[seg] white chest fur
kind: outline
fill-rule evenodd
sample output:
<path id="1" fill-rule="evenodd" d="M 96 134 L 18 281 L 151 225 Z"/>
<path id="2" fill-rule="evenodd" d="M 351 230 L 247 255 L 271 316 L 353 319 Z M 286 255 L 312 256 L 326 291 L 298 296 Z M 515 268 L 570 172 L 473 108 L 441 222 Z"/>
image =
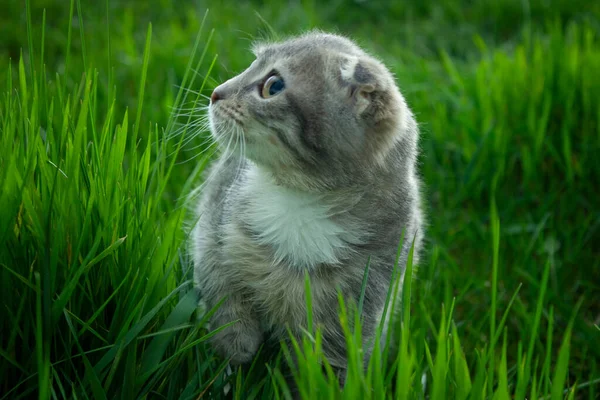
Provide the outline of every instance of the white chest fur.
<path id="1" fill-rule="evenodd" d="M 274 249 L 276 261 L 287 261 L 297 268 L 310 268 L 320 263 L 338 263 L 340 253 L 347 249 L 347 240 L 354 236 L 340 225 L 331 219 L 331 205 L 327 204 L 321 196 L 315 194 L 302 192 L 277 185 L 269 175 L 256 168 L 251 168 L 248 173 L 245 189 L 245 193 L 250 204 L 250 210 L 246 216 L 246 221 L 258 235 L 258 239 L 261 244 L 268 245 Z"/>

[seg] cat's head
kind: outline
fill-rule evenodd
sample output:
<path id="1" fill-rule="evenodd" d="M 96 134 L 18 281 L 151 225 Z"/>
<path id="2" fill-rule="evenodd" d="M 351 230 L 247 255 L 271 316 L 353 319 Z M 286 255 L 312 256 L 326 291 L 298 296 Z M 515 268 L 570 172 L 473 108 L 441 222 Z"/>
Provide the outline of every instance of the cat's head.
<path id="1" fill-rule="evenodd" d="M 323 188 L 351 184 L 356 174 L 367 169 L 385 167 L 387 155 L 406 130 L 407 121 L 412 118 L 391 74 L 383 64 L 363 51 L 346 37 L 318 32 L 313 32 L 279 43 L 264 43 L 254 46 L 255 60 L 244 72 L 220 85 L 212 92 L 209 116 L 212 133 L 221 146 L 227 146 L 233 135 L 241 134 L 244 138 L 244 156 L 292 186 Z"/>

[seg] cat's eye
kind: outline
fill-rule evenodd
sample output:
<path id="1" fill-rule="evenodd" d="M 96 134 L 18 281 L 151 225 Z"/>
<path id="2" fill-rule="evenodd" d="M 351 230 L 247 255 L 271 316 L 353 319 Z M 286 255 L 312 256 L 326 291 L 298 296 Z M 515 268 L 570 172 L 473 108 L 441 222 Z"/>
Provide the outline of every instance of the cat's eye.
<path id="1" fill-rule="evenodd" d="M 274 96 L 283 91 L 285 87 L 285 83 L 281 77 L 277 75 L 274 75 L 269 77 L 263 85 L 260 91 L 262 98 L 269 98 Z"/>

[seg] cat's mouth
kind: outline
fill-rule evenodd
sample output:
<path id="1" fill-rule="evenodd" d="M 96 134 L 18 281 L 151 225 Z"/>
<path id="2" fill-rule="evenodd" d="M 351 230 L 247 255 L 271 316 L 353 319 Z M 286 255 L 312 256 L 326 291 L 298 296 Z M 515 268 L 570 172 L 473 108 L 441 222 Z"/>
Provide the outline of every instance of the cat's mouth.
<path id="1" fill-rule="evenodd" d="M 246 130 L 246 123 L 244 111 L 242 111 L 240 107 L 236 107 L 230 104 L 226 104 L 222 101 L 217 104 L 211 104 L 209 110 L 209 117 L 211 134 L 216 141 L 224 148 L 226 153 L 230 152 L 238 152 L 245 153 L 247 139 Z"/>
<path id="2" fill-rule="evenodd" d="M 227 104 L 222 101 L 217 104 L 211 104 L 210 110 L 212 117 L 216 124 L 225 123 L 232 123 L 243 129 L 245 124 L 244 123 L 246 116 L 242 110 L 240 105 L 231 104 Z"/>

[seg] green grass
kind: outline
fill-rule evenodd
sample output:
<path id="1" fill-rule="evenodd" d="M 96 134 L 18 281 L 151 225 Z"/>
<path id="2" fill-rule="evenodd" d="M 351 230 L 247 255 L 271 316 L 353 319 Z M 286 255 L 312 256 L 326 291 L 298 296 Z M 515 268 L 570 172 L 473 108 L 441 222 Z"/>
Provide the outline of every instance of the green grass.
<path id="1" fill-rule="evenodd" d="M 437 1 L 403 2 L 393 6 L 381 1 L 318 4 L 314 2 L 177 2 L 62 2 L 6 0 L 0 18 L 0 170 L 0 398 L 177 398 L 220 397 L 229 382 L 233 398 L 285 398 L 286 358 L 299 351 L 300 368 L 292 373 L 304 398 L 456 398 L 460 399 L 597 398 L 600 392 L 600 156 L 600 5 L 590 2 L 500 0 L 495 2 Z M 282 36 L 315 27 L 349 34 L 388 63 L 422 127 L 420 168 L 425 181 L 429 220 L 427 251 L 413 280 L 406 280 L 397 341 L 372 360 L 366 372 L 360 368 L 360 319 L 352 303 L 342 306 L 351 363 L 346 387 L 340 395 L 330 367 L 321 368 L 320 338 L 318 330 L 276 357 L 261 353 L 254 363 L 231 375 L 226 373 L 226 362 L 215 357 L 207 343 L 211 334 L 197 314 L 183 227 L 189 221 L 184 194 L 197 186 L 208 157 L 201 153 L 204 136 L 189 128 L 200 115 L 174 117 L 180 110 L 201 107 L 213 86 L 245 68 L 251 62 L 250 39 L 276 33 Z"/>

